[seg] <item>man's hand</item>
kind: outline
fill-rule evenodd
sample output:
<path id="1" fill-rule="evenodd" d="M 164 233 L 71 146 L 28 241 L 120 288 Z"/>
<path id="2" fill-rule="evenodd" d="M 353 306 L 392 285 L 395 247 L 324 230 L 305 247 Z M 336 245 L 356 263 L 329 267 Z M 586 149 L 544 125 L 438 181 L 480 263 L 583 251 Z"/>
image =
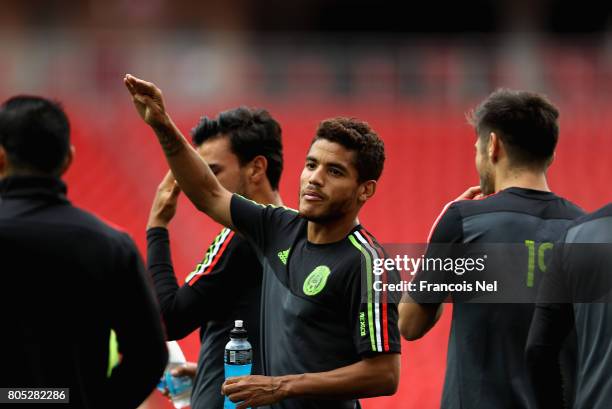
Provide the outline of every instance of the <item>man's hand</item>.
<path id="1" fill-rule="evenodd" d="M 235 409 L 243 409 L 276 403 L 284 399 L 288 396 L 288 392 L 283 387 L 283 383 L 279 377 L 273 377 L 256 375 L 248 376 L 228 378 L 224 383 L 222 387 L 222 394 L 226 395 L 232 402 L 240 402 Z"/>
<path id="2" fill-rule="evenodd" d="M 155 84 L 141 80 L 129 74 L 124 77 L 124 83 L 131 95 L 132 99 L 137 111 L 143 120 L 149 125 L 154 128 L 168 125 L 169 119 L 166 113 L 161 90 Z"/>
<path id="3" fill-rule="evenodd" d="M 473 186 L 471 187 L 470 187 L 458 197 L 454 200 L 475 200 L 483 198 L 483 196 L 482 191 L 480 186 Z"/>
<path id="4" fill-rule="evenodd" d="M 151 209 L 147 225 L 147 229 L 155 227 L 161 227 L 166 228 L 176 213 L 178 198 L 181 189 L 175 180 L 171 171 L 168 172 L 158 187 Z"/>
<path id="5" fill-rule="evenodd" d="M 171 375 L 178 377 L 183 377 L 187 376 L 194 380 L 196 375 L 197 369 L 197 364 L 192 362 L 187 362 L 179 367 L 175 368 L 171 370 Z M 165 397 L 170 398 L 169 390 L 166 388 L 161 392 Z"/>

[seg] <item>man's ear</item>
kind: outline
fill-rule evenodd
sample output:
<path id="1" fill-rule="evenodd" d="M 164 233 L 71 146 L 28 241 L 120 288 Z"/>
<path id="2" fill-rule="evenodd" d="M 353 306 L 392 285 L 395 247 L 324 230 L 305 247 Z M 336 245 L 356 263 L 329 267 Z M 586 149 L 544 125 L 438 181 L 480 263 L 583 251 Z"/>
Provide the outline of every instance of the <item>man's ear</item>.
<path id="1" fill-rule="evenodd" d="M 5 177 L 8 169 L 8 156 L 4 147 L 0 145 L 0 178 Z"/>
<path id="2" fill-rule="evenodd" d="M 490 132 L 489 142 L 487 148 L 487 153 L 489 158 L 492 163 L 496 163 L 500 157 L 500 153 L 503 148 L 503 144 L 501 140 L 495 132 Z"/>
<path id="3" fill-rule="evenodd" d="M 60 171 L 60 176 L 62 175 L 68 170 L 72 163 L 75 155 L 75 149 L 74 145 L 70 145 L 69 151 L 68 152 L 64 160 L 64 162 Z"/>
<path id="4" fill-rule="evenodd" d="M 359 188 L 358 191 L 358 198 L 360 202 L 364 203 L 368 200 L 374 195 L 376 191 L 377 183 L 375 180 L 369 180 L 367 181 L 362 183 Z"/>
<path id="5" fill-rule="evenodd" d="M 253 158 L 249 164 L 249 168 L 248 175 L 250 183 L 259 184 L 264 180 L 267 175 L 267 159 L 263 155 L 259 155 Z"/>

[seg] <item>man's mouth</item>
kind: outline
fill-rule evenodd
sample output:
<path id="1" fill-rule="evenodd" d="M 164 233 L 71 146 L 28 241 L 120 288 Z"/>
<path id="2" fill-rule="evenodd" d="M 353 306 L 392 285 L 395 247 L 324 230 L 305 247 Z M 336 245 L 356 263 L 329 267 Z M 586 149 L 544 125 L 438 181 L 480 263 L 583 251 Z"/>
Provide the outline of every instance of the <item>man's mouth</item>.
<path id="1" fill-rule="evenodd" d="M 323 195 L 315 191 L 306 189 L 303 193 L 302 196 L 305 200 L 310 201 L 320 201 L 324 200 Z"/>

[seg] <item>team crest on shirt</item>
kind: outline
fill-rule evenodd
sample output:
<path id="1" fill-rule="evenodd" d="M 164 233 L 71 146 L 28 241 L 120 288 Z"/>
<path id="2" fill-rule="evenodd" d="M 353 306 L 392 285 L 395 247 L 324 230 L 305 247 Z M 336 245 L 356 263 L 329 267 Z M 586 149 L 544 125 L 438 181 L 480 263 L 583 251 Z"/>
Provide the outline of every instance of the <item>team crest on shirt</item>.
<path id="1" fill-rule="evenodd" d="M 321 265 L 315 268 L 308 276 L 305 280 L 303 286 L 303 293 L 309 296 L 313 296 L 321 292 L 325 286 L 329 275 L 331 272 L 328 266 Z"/>

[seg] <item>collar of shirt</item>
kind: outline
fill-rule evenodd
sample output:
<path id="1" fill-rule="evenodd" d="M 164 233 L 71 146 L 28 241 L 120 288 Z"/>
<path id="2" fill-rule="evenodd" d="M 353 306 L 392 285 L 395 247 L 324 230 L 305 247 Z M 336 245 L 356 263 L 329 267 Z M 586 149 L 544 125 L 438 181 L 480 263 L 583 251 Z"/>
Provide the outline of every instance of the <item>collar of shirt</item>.
<path id="1" fill-rule="evenodd" d="M 23 197 L 43 197 L 53 199 L 58 199 L 67 202 L 66 194 L 67 190 L 65 183 L 58 178 L 54 177 L 34 176 L 12 176 L 0 180 L 0 197 L 5 199 Z"/>

